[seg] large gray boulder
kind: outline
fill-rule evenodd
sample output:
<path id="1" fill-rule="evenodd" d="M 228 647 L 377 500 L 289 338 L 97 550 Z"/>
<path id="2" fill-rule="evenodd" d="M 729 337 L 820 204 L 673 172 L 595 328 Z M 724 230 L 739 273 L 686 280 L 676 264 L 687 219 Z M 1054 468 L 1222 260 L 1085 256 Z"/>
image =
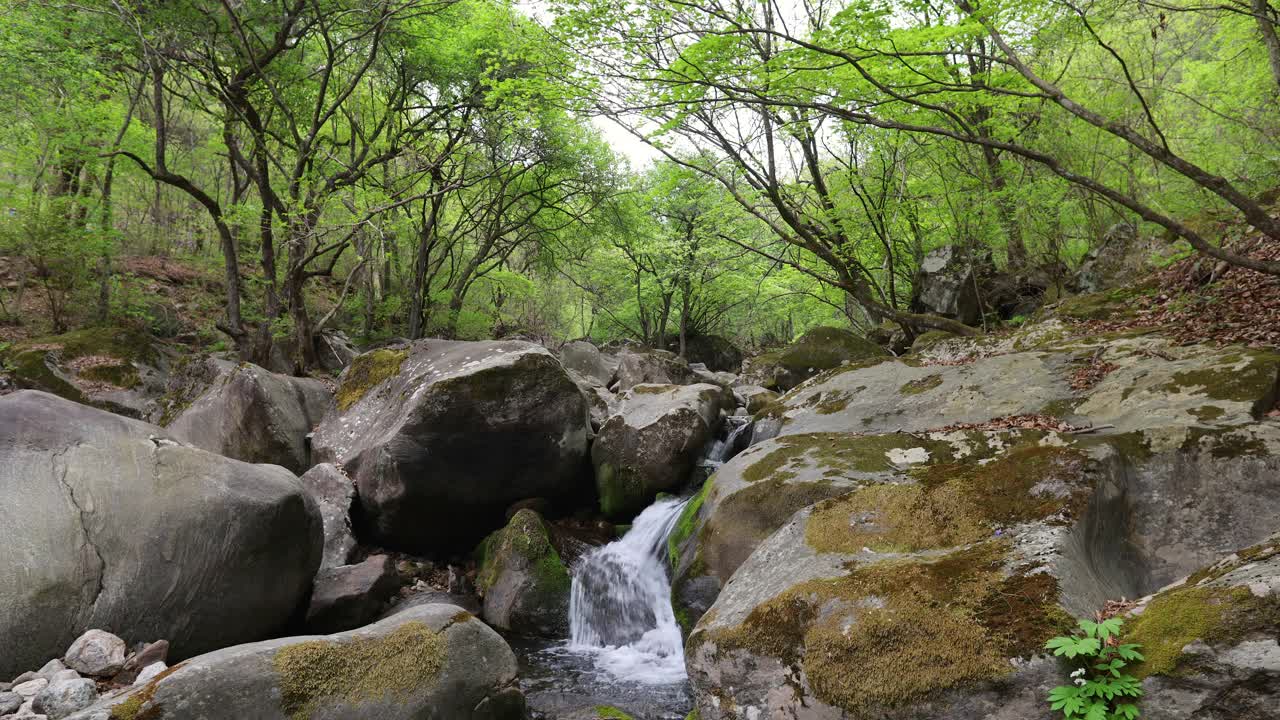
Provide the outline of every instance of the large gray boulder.
<path id="1" fill-rule="evenodd" d="M 517 512 L 505 527 L 487 538 L 479 549 L 480 563 L 476 584 L 483 601 L 483 616 L 486 622 L 497 628 L 527 635 L 562 636 L 567 631 L 571 578 L 559 554 L 551 542 L 550 533 L 539 514 L 529 508 Z"/>
<path id="2" fill-rule="evenodd" d="M 356 484 L 362 523 L 373 539 L 389 547 L 419 552 L 468 548 L 504 521 L 504 509 L 516 500 L 532 497 L 559 497 L 579 491 L 585 478 L 588 423 L 587 401 L 557 359 L 544 348 L 524 341 L 464 342 L 429 340 L 360 355 L 342 376 L 334 408 L 313 435 L 316 461 L 340 463 Z"/>
<path id="3" fill-rule="evenodd" d="M 915 312 L 939 315 L 972 325 L 981 321 L 984 310 L 983 299 L 979 294 L 979 286 L 985 286 L 987 277 L 995 273 L 989 251 L 982 254 L 975 254 L 953 245 L 946 245 L 929 252 L 922 261 L 915 278 L 911 308 Z"/>
<path id="4" fill-rule="evenodd" d="M 619 363 L 616 373 L 616 392 L 621 393 L 640 384 L 688 384 L 695 381 L 693 373 L 687 361 L 666 350 L 654 350 L 643 348 L 628 348 L 619 355 Z"/>
<path id="5" fill-rule="evenodd" d="M 226 360 L 206 359 L 198 374 L 204 378 L 203 391 L 166 426 L 175 438 L 197 447 L 246 462 L 278 464 L 300 474 L 310 467 L 306 437 L 319 422 L 331 401 L 332 393 L 322 381 L 272 373 L 251 363 L 234 363 Z"/>
<path id="6" fill-rule="evenodd" d="M 607 387 L 612 383 L 619 364 L 617 356 L 602 353 L 596 346 L 588 342 L 579 340 L 567 343 L 559 349 L 559 356 L 565 368 L 592 380 L 597 384 Z"/>
<path id="7" fill-rule="evenodd" d="M 437 604 L 415 607 L 361 629 L 325 636 L 290 637 L 236 646 L 189 659 L 142 686 L 103 699 L 93 707 L 71 716 L 72 720 L 97 720 L 101 718 L 146 718 L 153 720 L 334 720 L 357 718 L 369 720 L 523 720 L 525 700 L 516 685 L 517 660 L 509 647 L 495 631 L 456 606 Z"/>
<path id="8" fill-rule="evenodd" d="M 168 638 L 178 658 L 269 635 L 282 629 L 306 596 L 320 560 L 322 537 L 319 512 L 294 475 L 280 467 L 242 463 L 179 443 L 160 428 L 38 392 L 24 391 L 0 398 L 0 530 L 0 638 L 0 676 L 10 676 L 62 654 L 75 638 L 90 628 L 102 628 L 128 638 Z"/>
<path id="9" fill-rule="evenodd" d="M 636 513 L 652 502 L 658 492 L 673 490 L 689 480 L 691 471 L 700 454 L 715 432 L 721 410 L 732 405 L 732 393 L 716 385 L 702 384 L 684 386 L 643 384 L 632 387 L 623 397 L 616 412 L 602 426 L 591 450 L 601 508 L 607 516 L 621 517 Z"/>
<path id="10" fill-rule="evenodd" d="M 355 496 L 354 483 L 341 469 L 330 463 L 321 463 L 311 468 L 298 479 L 315 501 L 321 514 L 324 538 L 324 547 L 321 569 L 346 565 L 357 545 L 352 529 L 350 515 Z"/>

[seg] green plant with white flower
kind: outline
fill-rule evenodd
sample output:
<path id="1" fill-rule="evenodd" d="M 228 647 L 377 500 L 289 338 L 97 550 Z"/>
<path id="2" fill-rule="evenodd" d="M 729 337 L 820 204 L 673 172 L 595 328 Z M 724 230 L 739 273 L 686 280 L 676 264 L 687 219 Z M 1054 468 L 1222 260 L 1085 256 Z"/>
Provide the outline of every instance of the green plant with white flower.
<path id="1" fill-rule="evenodd" d="M 1140 680 L 1124 671 L 1131 664 L 1144 660 L 1139 644 L 1124 644 L 1118 640 L 1124 622 L 1117 617 L 1097 622 L 1083 620 L 1078 623 L 1079 629 L 1071 635 L 1055 637 L 1047 642 L 1045 647 L 1078 667 L 1070 674 L 1071 684 L 1056 687 L 1049 693 L 1048 700 L 1053 710 L 1061 712 L 1066 720 L 1135 720 L 1140 714 L 1137 704 L 1143 693 Z"/>

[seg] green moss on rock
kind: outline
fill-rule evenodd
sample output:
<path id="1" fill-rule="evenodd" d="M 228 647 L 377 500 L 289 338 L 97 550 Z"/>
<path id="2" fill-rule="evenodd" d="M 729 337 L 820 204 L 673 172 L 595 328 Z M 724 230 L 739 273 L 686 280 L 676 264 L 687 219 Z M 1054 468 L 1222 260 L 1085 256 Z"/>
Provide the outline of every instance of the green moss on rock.
<path id="1" fill-rule="evenodd" d="M 541 517 L 534 510 L 522 509 L 515 514 L 504 528 L 492 534 L 482 542 L 476 553 L 479 557 L 480 565 L 475 587 L 483 594 L 496 583 L 500 576 L 512 561 L 518 557 L 531 574 L 539 591 L 547 594 L 568 592 L 571 582 L 568 571 L 551 541 L 549 533 Z"/>
<path id="2" fill-rule="evenodd" d="M 357 356 L 352 362 L 350 367 L 342 377 L 336 395 L 337 408 L 344 411 L 355 405 L 372 389 L 388 379 L 397 375 L 408 356 L 408 350 L 380 349 Z"/>
<path id="3" fill-rule="evenodd" d="M 389 699 L 404 701 L 413 693 L 431 685 L 444 665 L 447 649 L 445 638 L 420 622 L 407 622 L 382 638 L 363 638 L 345 642 L 322 640 L 309 641 L 283 647 L 273 656 L 273 666 L 279 677 L 282 710 L 293 720 L 308 720 L 320 709 L 338 704 L 356 706 L 364 702 Z"/>
<path id="4" fill-rule="evenodd" d="M 859 435 L 847 433 L 808 433 L 778 437 L 776 446 L 743 470 L 742 477 L 747 482 L 757 482 L 775 477 L 779 472 L 786 473 L 788 467 L 811 464 L 845 473 L 867 473 L 888 472 L 896 469 L 889 457 L 889 451 L 923 446 L 933 457 L 948 457 L 950 446 L 943 442 L 919 439 L 909 435 Z"/>
<path id="5" fill-rule="evenodd" d="M 802 582 L 753 610 L 740 625 L 709 632 L 721 651 L 744 649 L 801 667 L 818 698 L 857 717 L 874 716 L 886 709 L 920 701 L 939 691 L 995 681 L 1013 670 L 1007 658 L 1033 654 L 1047 639 L 1069 627 L 1072 621 L 1058 606 L 1058 585 L 1052 577 L 1027 567 L 1010 576 L 1003 570 L 1009 547 L 1004 541 L 989 541 L 931 560 L 889 561 L 851 568 L 845 577 Z M 1010 603 L 1007 593 L 1017 593 L 1017 600 Z"/>
<path id="6" fill-rule="evenodd" d="M 943 382 L 943 377 L 939 374 L 934 374 L 905 383 L 899 390 L 900 394 L 905 395 L 914 395 L 921 394 L 940 386 Z"/>
<path id="7" fill-rule="evenodd" d="M 632 720 L 632 716 L 613 706 L 601 705 L 594 708 L 598 719 L 603 720 Z"/>

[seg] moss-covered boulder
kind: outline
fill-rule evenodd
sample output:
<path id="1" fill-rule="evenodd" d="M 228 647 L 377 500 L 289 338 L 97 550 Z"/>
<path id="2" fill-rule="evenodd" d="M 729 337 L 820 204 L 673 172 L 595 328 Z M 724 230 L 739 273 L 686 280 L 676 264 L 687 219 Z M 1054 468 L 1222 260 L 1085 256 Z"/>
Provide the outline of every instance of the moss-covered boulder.
<path id="1" fill-rule="evenodd" d="M 688 645 L 690 671 L 704 718 L 741 718 L 817 708 L 826 713 L 889 718 L 950 718 L 943 707 L 978 717 L 1039 718 L 1053 663 L 1035 659 L 1044 640 L 1113 599 L 1140 597 L 1219 558 L 1224 549 L 1266 539 L 1280 514 L 1273 481 L 1280 469 L 1280 429 L 1268 423 L 1202 435 L 1160 453 L 1131 436 L 1075 437 L 1029 430 L 919 438 L 915 448 L 886 450 L 886 455 L 917 460 L 912 468 L 883 465 L 879 476 L 854 453 L 837 474 L 853 480 L 853 489 L 804 508 L 761 543 L 737 569 L 692 632 Z M 814 466 L 834 466 L 835 442 L 815 446 L 808 436 L 784 436 L 793 446 L 771 444 L 755 463 L 780 481 L 770 495 L 786 496 L 791 475 L 812 476 Z M 735 516 L 720 506 L 691 529 L 701 540 L 689 548 L 708 569 L 734 543 L 723 527 Z M 864 443 L 885 442 L 886 436 L 869 436 Z"/>
<path id="2" fill-rule="evenodd" d="M 294 474 L 276 466 L 243 463 L 182 444 L 163 429 L 40 392 L 22 391 L 0 398 L 0 548 L 0 637 L 0 676 L 9 677 L 60 655 L 76 636 L 92 628 L 108 628 L 126 638 L 166 638 L 177 658 L 278 634 L 305 601 L 322 556 L 321 514 Z"/>
<path id="3" fill-rule="evenodd" d="M 19 388 L 38 390 L 135 418 L 145 417 L 151 401 L 163 394 L 166 382 L 165 359 L 145 332 L 128 327 L 103 326 L 82 329 L 55 336 L 40 337 L 16 343 L 0 355 L 4 369 Z"/>
<path id="4" fill-rule="evenodd" d="M 600 429 L 591 451 L 601 509 L 608 516 L 617 518 L 635 514 L 652 502 L 659 492 L 674 490 L 688 481 L 692 469 L 706 443 L 712 438 L 721 411 L 732 403 L 732 394 L 718 386 L 703 384 L 684 386 L 643 384 L 632 387 L 623 397 L 616 411 Z"/>
<path id="5" fill-rule="evenodd" d="M 332 400 L 331 390 L 321 381 L 272 373 L 256 365 L 209 358 L 189 365 L 185 371 L 203 379 L 198 385 L 204 389 L 165 426 L 174 436 L 197 447 L 247 462 L 278 464 L 300 474 L 311 466 L 306 437 L 320 421 Z"/>
<path id="6" fill-rule="evenodd" d="M 480 564 L 475 586 L 483 601 L 483 617 L 491 626 L 524 635 L 561 636 L 567 630 L 570 583 L 568 570 L 552 543 L 548 529 L 537 512 L 530 509 L 523 509 L 518 511 L 504 528 L 489 536 L 479 548 Z"/>
<path id="7" fill-rule="evenodd" d="M 107 696 L 95 706 L 70 717 L 76 720 L 233 720 L 336 720 L 340 718 L 367 718 L 381 720 L 522 720 L 525 716 L 524 698 L 516 685 L 517 659 L 497 632 L 454 605 L 432 604 L 415 607 L 360 629 L 332 635 L 283 638 L 227 648 L 181 662 L 144 685 Z"/>
<path id="8" fill-rule="evenodd" d="M 785 391 L 820 373 L 846 364 L 876 358 L 890 358 L 888 351 L 878 345 L 847 330 L 825 326 L 811 329 L 786 347 L 753 357 L 744 362 L 742 374 L 745 382 L 758 385 L 771 390 Z"/>
<path id="9" fill-rule="evenodd" d="M 517 341 L 467 342 L 429 340 L 374 351 L 356 358 L 340 379 L 334 406 L 313 434 L 314 461 L 340 464 L 355 482 L 360 500 L 357 527 L 364 527 L 372 538 L 386 546 L 413 551 L 468 550 L 487 534 L 505 523 L 504 511 L 512 502 L 529 497 L 559 498 L 590 494 L 586 458 L 589 423 L 585 397 L 557 359 L 541 346 Z"/>

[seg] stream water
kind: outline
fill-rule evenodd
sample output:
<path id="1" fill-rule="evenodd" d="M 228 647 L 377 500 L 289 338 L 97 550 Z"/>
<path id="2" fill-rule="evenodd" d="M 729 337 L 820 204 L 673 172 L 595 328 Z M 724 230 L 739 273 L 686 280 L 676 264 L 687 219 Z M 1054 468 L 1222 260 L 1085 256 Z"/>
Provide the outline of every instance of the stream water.
<path id="1" fill-rule="evenodd" d="M 684 663 L 682 636 L 671 606 L 667 556 L 667 538 L 689 499 L 666 498 L 656 501 L 635 518 L 629 531 L 620 539 L 587 552 L 573 565 L 570 607 L 570 638 L 559 641 L 513 640 L 512 645 L 520 657 L 522 683 L 535 718 L 553 719 L 591 717 L 581 711 L 601 705 L 620 707 L 638 720 L 682 720 L 693 705 Z M 740 451 L 750 435 L 747 418 L 730 418 L 702 455 L 697 474 L 702 477 Z"/>

